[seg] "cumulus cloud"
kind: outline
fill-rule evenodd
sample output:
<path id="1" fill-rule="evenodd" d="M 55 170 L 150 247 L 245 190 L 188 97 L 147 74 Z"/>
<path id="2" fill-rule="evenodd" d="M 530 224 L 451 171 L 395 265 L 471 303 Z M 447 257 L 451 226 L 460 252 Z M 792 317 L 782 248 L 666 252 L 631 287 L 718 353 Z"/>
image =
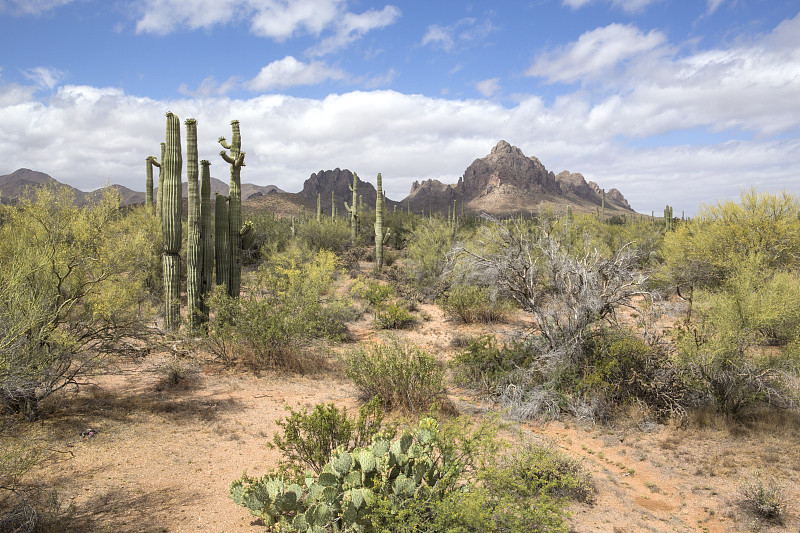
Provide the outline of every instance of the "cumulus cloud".
<path id="1" fill-rule="evenodd" d="M 320 61 L 313 61 L 306 63 L 299 61 L 291 55 L 279 60 L 275 61 L 262 68 L 257 76 L 246 84 L 247 88 L 254 91 L 266 91 L 302 85 L 315 85 L 330 79 L 345 79 L 345 74 L 342 70 L 331 67 Z"/>
<path id="2" fill-rule="evenodd" d="M 371 9 L 359 15 L 348 10 L 346 0 L 140 0 L 140 16 L 136 25 L 137 32 L 146 33 L 166 34 L 184 28 L 193 30 L 247 21 L 253 34 L 281 42 L 298 35 L 304 34 L 319 37 L 324 33 L 331 33 L 312 49 L 315 55 L 323 55 L 347 45 L 371 30 L 381 28 L 393 23 L 401 15 L 398 8 L 388 5 L 381 10 Z"/>
<path id="3" fill-rule="evenodd" d="M 608 77 L 613 69 L 631 58 L 640 57 L 643 53 L 651 51 L 664 44 L 666 40 L 665 34 L 655 30 L 645 33 L 633 26 L 614 23 L 582 34 L 577 41 L 541 54 L 527 71 L 526 75 L 546 78 L 549 83 L 560 82 L 574 82 L 587 78 Z"/>

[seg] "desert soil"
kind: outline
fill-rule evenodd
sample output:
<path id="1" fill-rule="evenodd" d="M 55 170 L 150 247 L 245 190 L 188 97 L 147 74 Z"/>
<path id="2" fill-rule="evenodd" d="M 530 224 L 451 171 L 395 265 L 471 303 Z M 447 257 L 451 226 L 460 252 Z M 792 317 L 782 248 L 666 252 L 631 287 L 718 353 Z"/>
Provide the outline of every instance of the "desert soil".
<path id="1" fill-rule="evenodd" d="M 223 366 L 206 353 L 194 351 L 177 354 L 155 350 L 140 358 L 120 362 L 112 371 L 92 377 L 90 385 L 50 399 L 43 420 L 26 427 L 24 437 L 46 441 L 54 458 L 31 476 L 56 489 L 63 503 L 75 505 L 72 530 L 106 532 L 257 532 L 265 530 L 245 509 L 237 506 L 228 497 L 228 485 L 245 471 L 258 476 L 277 464 L 279 454 L 267 447 L 287 406 L 298 408 L 329 401 L 355 412 L 358 405 L 355 387 L 336 369 L 335 353 L 366 343 L 384 341 L 388 334 L 374 330 L 369 313 L 351 329 L 355 341 L 341 346 L 314 346 L 329 362 L 303 375 L 271 371 L 259 373 Z M 524 439 L 550 444 L 581 460 L 591 473 L 598 491 L 595 505 L 573 504 L 569 527 L 576 532 L 599 532 L 748 531 L 758 527 L 765 530 L 800 532 L 800 424 L 798 417 L 772 414 L 741 422 L 727 422 L 714 414 L 695 416 L 687 426 L 653 424 L 634 414 L 611 425 L 594 425 L 574 419 L 519 424 Z M 485 333 L 508 334 L 526 325 L 520 321 L 498 326 L 464 326 L 446 320 L 435 305 L 423 305 L 418 315 L 426 317 L 409 330 L 391 333 L 421 345 L 445 361 L 454 355 L 453 337 Z M 739 507 L 739 486 L 757 472 L 780 480 L 789 512 L 783 525 L 760 524 Z M 450 401 L 462 413 L 478 418 L 490 407 L 463 391 L 451 388 Z M 186 375 L 175 385 L 167 381 L 167 368 L 179 363 Z M 89 428 L 97 431 L 94 436 L 81 436 Z"/>

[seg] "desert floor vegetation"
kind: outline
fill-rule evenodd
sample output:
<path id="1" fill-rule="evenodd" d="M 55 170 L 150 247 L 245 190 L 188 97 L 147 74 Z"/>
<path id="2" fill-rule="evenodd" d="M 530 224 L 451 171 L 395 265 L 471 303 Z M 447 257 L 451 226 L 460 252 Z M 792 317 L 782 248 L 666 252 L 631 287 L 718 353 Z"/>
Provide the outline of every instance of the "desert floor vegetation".
<path id="1" fill-rule="evenodd" d="M 190 328 L 184 305 L 179 330 L 165 331 L 158 224 L 145 208 L 119 209 L 111 196 L 78 210 L 59 191 L 46 190 L 0 213 L 0 402 L 0 531 L 230 532 L 285 531 L 797 531 L 800 526 L 800 349 L 800 201 L 792 196 L 745 192 L 739 200 L 709 205 L 692 220 L 621 219 L 555 212 L 505 220 L 444 218 L 384 212 L 384 265 L 376 269 L 372 225 L 365 222 L 354 240 L 347 219 L 283 217 L 244 203 L 242 216 L 250 222 L 239 297 L 218 287 L 207 301 L 211 313 L 202 328 Z"/>

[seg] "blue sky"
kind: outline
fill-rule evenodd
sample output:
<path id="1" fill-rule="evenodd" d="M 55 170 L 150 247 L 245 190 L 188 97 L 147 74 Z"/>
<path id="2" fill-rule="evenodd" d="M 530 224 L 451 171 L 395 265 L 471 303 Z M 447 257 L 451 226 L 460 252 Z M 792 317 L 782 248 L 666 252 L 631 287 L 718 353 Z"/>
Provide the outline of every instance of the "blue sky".
<path id="1" fill-rule="evenodd" d="M 145 156 L 158 153 L 167 110 L 197 119 L 201 157 L 212 161 L 212 175 L 227 181 L 216 138 L 230 134 L 229 120 L 240 119 L 248 165 L 241 179 L 296 192 L 311 172 L 338 167 L 354 170 L 365 180 L 381 171 L 390 197 L 400 199 L 408 194 L 412 181 L 433 178 L 453 184 L 469 165 L 503 138 L 553 171 L 580 172 L 606 189 L 619 188 L 638 212 L 660 211 L 666 203 L 692 214 L 700 203 L 737 197 L 743 187 L 800 194 L 800 5 L 797 0 L 551 0 L 476 2 L 383 2 L 353 0 L 0 0 L 0 167 L 0 175 L 27 166 L 89 191 L 111 181 L 142 191 Z"/>

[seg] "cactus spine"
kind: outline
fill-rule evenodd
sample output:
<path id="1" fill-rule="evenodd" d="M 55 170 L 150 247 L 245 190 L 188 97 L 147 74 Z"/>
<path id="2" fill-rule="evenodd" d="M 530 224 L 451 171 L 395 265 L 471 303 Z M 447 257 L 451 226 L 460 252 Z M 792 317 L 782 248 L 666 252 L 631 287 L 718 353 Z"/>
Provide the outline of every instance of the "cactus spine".
<path id="1" fill-rule="evenodd" d="M 211 236 L 212 229 L 211 216 L 211 205 L 210 194 L 211 190 L 210 177 L 210 167 L 211 163 L 207 160 L 201 160 L 200 192 L 200 245 L 202 261 L 201 278 L 201 317 L 203 323 L 207 323 L 209 316 L 209 310 L 207 298 L 211 291 L 213 283 L 214 253 Z"/>
<path id="2" fill-rule="evenodd" d="M 230 260 L 231 262 L 229 221 L 227 203 L 227 198 L 216 192 L 215 201 L 215 248 L 216 270 L 216 284 L 224 286 L 226 293 L 229 293 L 230 275 Z"/>
<path id="3" fill-rule="evenodd" d="M 156 212 L 159 219 L 162 219 L 163 211 L 163 202 L 164 180 L 164 170 L 162 166 L 165 160 L 166 143 L 162 142 L 161 145 L 161 164 L 157 165 L 159 169 L 159 182 L 157 191 Z"/>
<path id="4" fill-rule="evenodd" d="M 161 166 L 154 156 L 148 156 L 146 159 L 146 191 L 145 206 L 148 211 L 154 211 L 153 190 L 154 190 L 153 175 L 153 166 L 160 168 Z"/>
<path id="5" fill-rule="evenodd" d="M 223 148 L 230 151 L 230 155 L 224 150 L 220 151 L 221 158 L 230 164 L 229 204 L 228 209 L 228 227 L 230 235 L 229 242 L 230 263 L 228 293 L 232 297 L 238 297 L 240 292 L 241 274 L 241 233 L 242 229 L 241 210 L 241 181 L 240 177 L 241 167 L 245 166 L 244 162 L 245 152 L 241 151 L 241 138 L 238 120 L 233 120 L 231 124 L 232 128 L 232 140 L 229 145 L 223 136 L 219 138 L 219 142 Z"/>
<path id="6" fill-rule="evenodd" d="M 200 220 L 199 167 L 197 141 L 197 123 L 194 118 L 185 119 L 187 154 L 188 210 L 187 219 L 187 289 L 187 315 L 190 328 L 194 331 L 198 329 L 202 322 L 202 261 L 200 239 Z"/>
<path id="7" fill-rule="evenodd" d="M 351 242 L 356 242 L 358 231 L 358 220 L 359 216 L 358 211 L 358 198 L 357 189 L 358 177 L 356 173 L 353 173 L 353 184 L 349 186 L 349 189 L 352 193 L 352 205 L 344 204 L 346 209 L 350 214 L 351 238 Z"/>
<path id="8" fill-rule="evenodd" d="M 167 112 L 165 154 L 162 160 L 163 185 L 162 206 L 163 263 L 165 311 L 165 328 L 169 330 L 177 329 L 180 319 L 180 278 L 181 216 L 182 192 L 181 175 L 182 161 L 180 135 L 180 120 L 174 113 Z"/>
<path id="9" fill-rule="evenodd" d="M 375 232 L 375 244 L 376 248 L 375 259 L 376 269 L 381 270 L 383 263 L 383 245 L 390 235 L 391 231 L 384 233 L 383 226 L 383 216 L 384 198 L 382 190 L 382 178 L 381 173 L 378 173 L 377 178 L 376 214 L 376 218 L 374 226 Z"/>

